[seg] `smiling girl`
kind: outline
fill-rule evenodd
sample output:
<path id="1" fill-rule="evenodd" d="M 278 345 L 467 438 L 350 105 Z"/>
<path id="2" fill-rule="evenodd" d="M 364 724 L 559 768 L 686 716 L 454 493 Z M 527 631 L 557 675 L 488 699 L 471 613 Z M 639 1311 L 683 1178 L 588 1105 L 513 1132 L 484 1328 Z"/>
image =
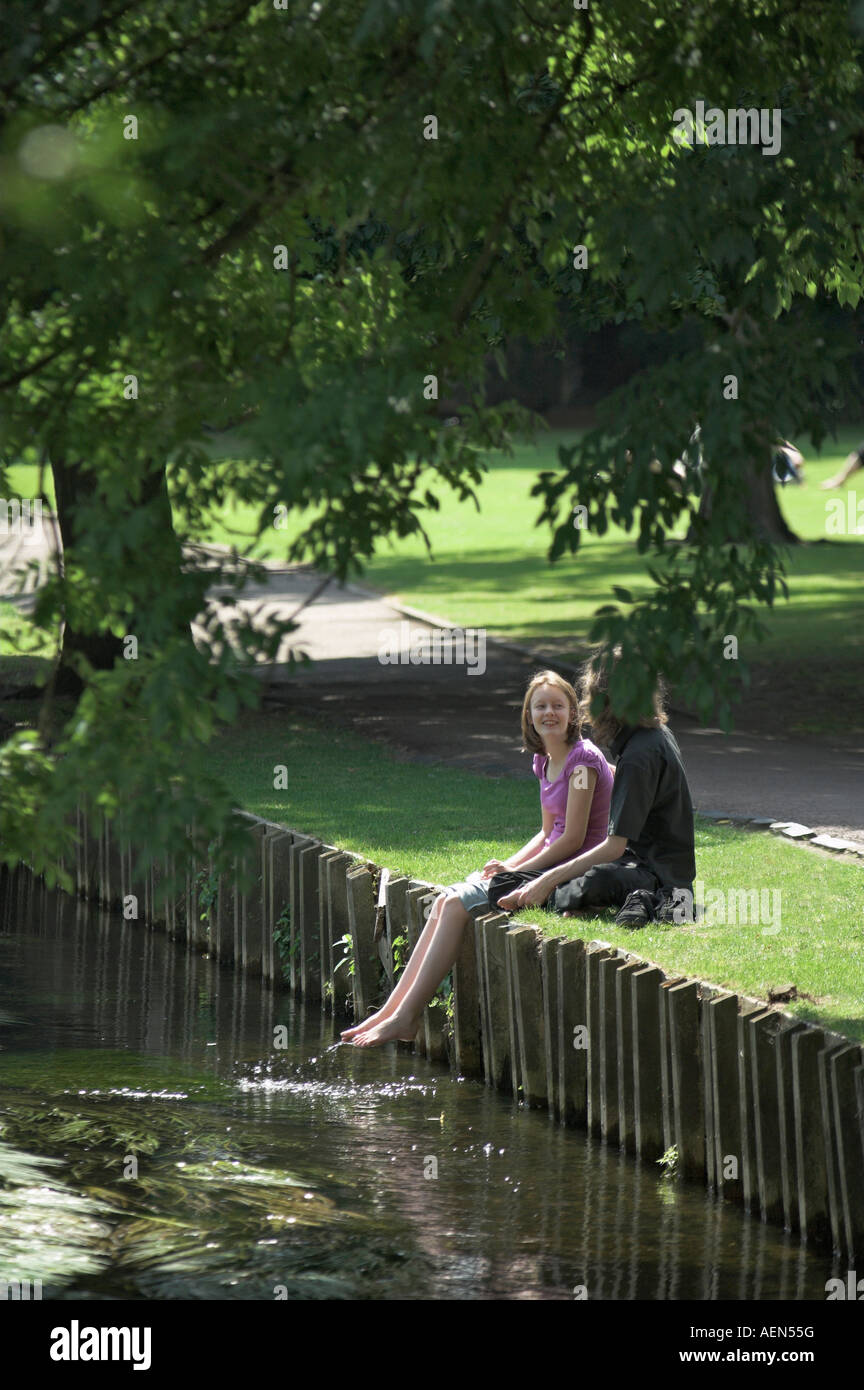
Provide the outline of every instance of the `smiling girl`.
<path id="1" fill-rule="evenodd" d="M 506 861 L 493 859 L 462 882 L 450 886 L 439 895 L 402 976 L 382 1009 L 358 1026 L 344 1031 L 341 1038 L 361 1046 L 371 1046 L 398 1039 L 413 1040 L 424 1009 L 452 967 L 459 953 L 464 928 L 469 919 L 493 910 L 488 897 L 488 886 L 494 876 L 510 869 L 541 871 L 594 848 L 606 838 L 613 777 L 612 769 L 599 749 L 582 735 L 580 700 L 572 685 L 554 672 L 546 670 L 535 675 L 527 687 L 522 712 L 523 751 L 534 752 L 533 769 L 540 782 L 542 825 L 536 835 Z"/>

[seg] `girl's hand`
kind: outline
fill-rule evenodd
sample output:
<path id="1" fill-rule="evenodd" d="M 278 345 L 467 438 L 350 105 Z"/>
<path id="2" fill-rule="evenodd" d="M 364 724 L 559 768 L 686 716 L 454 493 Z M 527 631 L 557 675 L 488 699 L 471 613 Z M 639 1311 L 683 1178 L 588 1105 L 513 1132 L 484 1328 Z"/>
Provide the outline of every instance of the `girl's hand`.
<path id="1" fill-rule="evenodd" d="M 533 906 L 542 906 L 553 890 L 555 885 L 545 880 L 545 875 L 530 882 L 499 900 L 499 906 L 506 911 L 515 911 L 518 907 Z"/>
<path id="2" fill-rule="evenodd" d="M 491 878 L 496 874 L 502 872 L 506 872 L 510 867 L 503 862 L 496 859 L 491 859 L 484 867 L 481 875 L 485 878 Z"/>

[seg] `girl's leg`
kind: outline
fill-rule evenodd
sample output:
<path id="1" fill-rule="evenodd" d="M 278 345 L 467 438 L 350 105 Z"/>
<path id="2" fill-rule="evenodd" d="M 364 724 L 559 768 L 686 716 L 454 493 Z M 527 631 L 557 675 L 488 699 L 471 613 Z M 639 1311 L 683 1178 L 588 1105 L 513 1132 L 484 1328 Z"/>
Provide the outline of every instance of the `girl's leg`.
<path id="1" fill-rule="evenodd" d="M 356 1046 L 372 1046 L 399 1039 L 409 1041 L 415 1037 L 424 1006 L 431 1000 L 440 984 L 452 968 L 459 954 L 465 925 L 469 919 L 469 915 L 459 898 L 451 897 L 445 903 L 420 966 L 394 1011 L 371 1028 L 355 1037 L 354 1041 Z"/>
<path id="2" fill-rule="evenodd" d="M 446 893 L 441 893 L 433 906 L 423 931 L 399 980 L 382 1008 L 358 1025 L 343 1031 L 340 1036 L 343 1041 L 350 1041 L 357 1035 L 367 1031 L 392 1015 L 401 1002 L 416 977 L 431 941 L 442 910 L 447 899 Z"/>

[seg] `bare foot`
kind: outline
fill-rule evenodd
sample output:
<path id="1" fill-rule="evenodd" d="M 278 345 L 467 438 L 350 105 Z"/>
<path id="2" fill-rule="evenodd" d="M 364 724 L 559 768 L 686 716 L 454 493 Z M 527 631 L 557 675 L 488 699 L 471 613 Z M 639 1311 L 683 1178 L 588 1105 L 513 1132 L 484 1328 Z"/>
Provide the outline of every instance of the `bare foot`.
<path id="1" fill-rule="evenodd" d="M 400 1040 L 410 1042 L 414 1040 L 419 1026 L 419 1017 L 411 1018 L 396 1011 L 390 1018 L 382 1020 L 378 1025 L 354 1038 L 354 1044 L 358 1046 L 374 1046 L 383 1044 L 387 1042 Z"/>
<path id="2" fill-rule="evenodd" d="M 388 1015 L 383 1008 L 368 1017 L 358 1025 L 353 1026 L 341 1032 L 340 1036 L 343 1041 L 350 1041 L 359 1033 L 364 1032 L 382 1022 Z"/>

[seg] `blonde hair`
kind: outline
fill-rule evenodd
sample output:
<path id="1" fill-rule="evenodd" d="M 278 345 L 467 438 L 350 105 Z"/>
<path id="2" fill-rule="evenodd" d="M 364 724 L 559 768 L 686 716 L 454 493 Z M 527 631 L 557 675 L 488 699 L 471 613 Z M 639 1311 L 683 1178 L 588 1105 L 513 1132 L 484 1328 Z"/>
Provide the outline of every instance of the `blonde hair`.
<path id="1" fill-rule="evenodd" d="M 620 648 L 616 647 L 610 655 L 603 650 L 587 660 L 581 672 L 579 696 L 579 717 L 581 723 L 591 723 L 593 739 L 608 748 L 626 723 L 612 708 L 607 692 L 609 675 L 620 655 Z M 636 721 L 637 726 L 658 728 L 669 722 L 665 707 L 667 691 L 664 681 L 658 676 L 652 697 L 653 711 L 651 716 L 640 716 Z M 595 708 L 601 696 L 602 700 L 599 710 Z"/>
<path id="2" fill-rule="evenodd" d="M 521 721 L 523 744 L 522 751 L 546 753 L 546 749 L 542 739 L 534 727 L 530 714 L 532 696 L 541 685 L 549 685 L 561 690 L 566 697 L 570 706 L 570 718 L 566 741 L 568 745 L 574 744 L 581 737 L 583 721 L 579 696 L 573 686 L 556 672 L 548 670 L 536 673 L 529 683 L 523 702 Z"/>

